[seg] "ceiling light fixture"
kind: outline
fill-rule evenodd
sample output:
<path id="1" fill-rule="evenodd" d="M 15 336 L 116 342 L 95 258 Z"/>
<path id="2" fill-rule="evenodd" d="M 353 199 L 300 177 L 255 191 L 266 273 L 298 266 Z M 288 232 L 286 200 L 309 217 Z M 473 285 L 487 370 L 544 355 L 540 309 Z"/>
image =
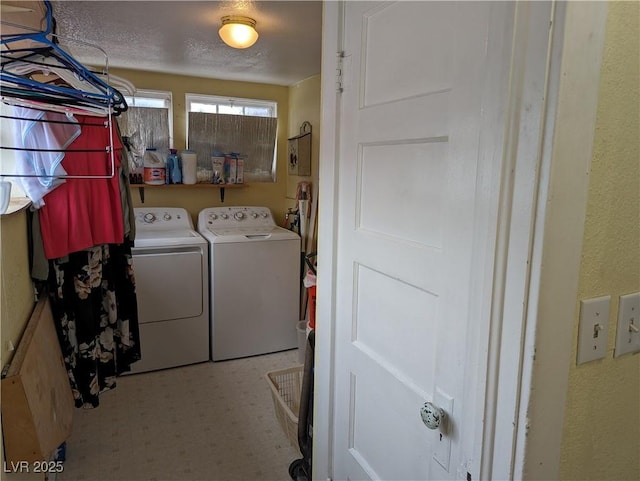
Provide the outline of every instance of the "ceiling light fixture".
<path id="1" fill-rule="evenodd" d="M 257 40 L 259 35 L 255 29 L 256 23 L 254 19 L 247 17 L 230 15 L 221 18 L 222 25 L 219 31 L 219 35 L 224 42 L 231 47 L 241 49 L 251 47 Z"/>

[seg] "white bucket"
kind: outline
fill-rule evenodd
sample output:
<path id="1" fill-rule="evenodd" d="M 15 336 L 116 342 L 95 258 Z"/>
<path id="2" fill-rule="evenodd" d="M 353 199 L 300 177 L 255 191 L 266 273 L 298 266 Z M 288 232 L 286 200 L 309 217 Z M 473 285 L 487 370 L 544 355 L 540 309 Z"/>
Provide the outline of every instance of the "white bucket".
<path id="1" fill-rule="evenodd" d="M 304 364 L 305 360 L 306 347 L 307 343 L 307 337 L 308 333 L 307 328 L 307 324 L 306 320 L 302 320 L 297 323 L 298 352 L 298 361 L 300 364 Z"/>

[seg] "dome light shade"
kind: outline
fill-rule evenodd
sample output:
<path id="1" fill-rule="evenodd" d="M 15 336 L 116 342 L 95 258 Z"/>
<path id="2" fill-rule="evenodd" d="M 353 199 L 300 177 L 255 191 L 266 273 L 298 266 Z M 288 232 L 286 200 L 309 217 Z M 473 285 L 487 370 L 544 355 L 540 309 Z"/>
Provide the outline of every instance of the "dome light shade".
<path id="1" fill-rule="evenodd" d="M 255 29 L 256 21 L 252 18 L 241 16 L 226 16 L 222 18 L 222 26 L 219 30 L 219 35 L 224 42 L 231 47 L 241 49 L 251 47 L 257 40 L 259 35 Z"/>

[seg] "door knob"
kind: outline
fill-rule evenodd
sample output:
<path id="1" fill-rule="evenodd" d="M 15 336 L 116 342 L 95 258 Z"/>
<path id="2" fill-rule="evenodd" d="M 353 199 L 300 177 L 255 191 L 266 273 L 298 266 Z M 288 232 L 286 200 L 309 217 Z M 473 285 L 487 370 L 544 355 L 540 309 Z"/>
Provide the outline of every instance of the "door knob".
<path id="1" fill-rule="evenodd" d="M 437 406 L 430 402 L 425 402 L 423 406 L 420 409 L 420 413 L 423 423 L 430 429 L 434 430 L 439 428 L 443 423 L 445 419 L 446 415 L 445 411 Z"/>

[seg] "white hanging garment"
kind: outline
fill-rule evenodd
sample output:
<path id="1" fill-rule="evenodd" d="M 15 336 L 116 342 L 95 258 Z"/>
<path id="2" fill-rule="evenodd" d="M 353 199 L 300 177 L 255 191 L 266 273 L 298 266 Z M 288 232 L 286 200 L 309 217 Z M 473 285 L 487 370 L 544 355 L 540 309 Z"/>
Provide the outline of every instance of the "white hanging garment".
<path id="1" fill-rule="evenodd" d="M 31 175 L 35 177 L 17 177 L 16 179 L 33 203 L 34 207 L 38 208 L 44 205 L 43 197 L 52 190 L 63 183 L 64 179 L 56 178 L 67 174 L 61 164 L 65 154 L 65 149 L 81 134 L 81 128 L 77 121 L 72 115 L 48 111 L 42 111 L 13 106 L 14 117 L 20 118 L 14 120 L 14 148 L 41 149 L 30 151 L 16 151 L 15 174 L 23 176 Z M 51 151 L 41 151 L 46 149 Z"/>

